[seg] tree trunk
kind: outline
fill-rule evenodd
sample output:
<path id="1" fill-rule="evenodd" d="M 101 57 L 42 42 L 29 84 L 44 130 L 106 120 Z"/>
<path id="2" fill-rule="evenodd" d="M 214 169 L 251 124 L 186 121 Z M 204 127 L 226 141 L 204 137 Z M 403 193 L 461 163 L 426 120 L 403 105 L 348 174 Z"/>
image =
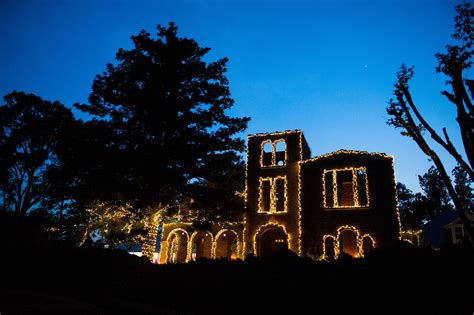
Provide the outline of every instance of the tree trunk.
<path id="1" fill-rule="evenodd" d="M 146 257 L 151 263 L 153 260 L 153 256 L 155 251 L 157 234 L 158 232 L 159 215 L 156 213 L 157 214 L 152 214 L 148 220 L 147 225 L 147 234 L 144 242 L 142 245 L 142 257 Z"/>

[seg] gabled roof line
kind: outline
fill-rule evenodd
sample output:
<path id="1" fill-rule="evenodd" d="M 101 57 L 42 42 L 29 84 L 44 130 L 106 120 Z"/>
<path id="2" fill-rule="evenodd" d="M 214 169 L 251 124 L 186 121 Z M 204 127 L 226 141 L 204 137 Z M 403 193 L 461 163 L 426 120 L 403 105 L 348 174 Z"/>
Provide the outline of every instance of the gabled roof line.
<path id="1" fill-rule="evenodd" d="M 393 156 L 387 155 L 385 153 L 373 152 L 351 150 L 348 150 L 340 149 L 340 150 L 311 158 L 306 160 L 305 160 L 298 162 L 302 164 L 329 157 L 336 155 L 344 154 L 359 155 L 364 155 L 377 156 L 385 158 L 389 158 L 393 159 Z"/>

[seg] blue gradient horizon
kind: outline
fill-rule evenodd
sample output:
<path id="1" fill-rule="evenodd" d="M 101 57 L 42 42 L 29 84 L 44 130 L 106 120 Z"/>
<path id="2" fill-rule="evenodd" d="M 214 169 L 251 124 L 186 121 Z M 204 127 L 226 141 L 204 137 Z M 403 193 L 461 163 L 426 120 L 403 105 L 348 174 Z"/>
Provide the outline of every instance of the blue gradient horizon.
<path id="1" fill-rule="evenodd" d="M 293 129 L 302 129 L 314 156 L 342 149 L 382 152 L 395 156 L 396 177 L 412 190 L 419 191 L 417 175 L 425 173 L 431 164 L 413 142 L 386 124 L 385 105 L 391 96 L 396 72 L 402 62 L 415 66 L 416 75 L 411 85 L 414 98 L 420 110 L 438 131 L 446 127 L 454 143 L 462 150 L 454 107 L 441 96 L 446 78 L 435 72 L 435 53 L 443 50 L 445 45 L 451 41 L 455 1 L 448 0 L 418 1 L 312 1 L 92 1 L 59 0 L 55 1 L 3 0 L 0 4 L 0 96 L 16 90 L 34 93 L 48 100 L 58 100 L 70 107 L 75 102 L 87 102 L 94 76 L 103 72 L 107 62 L 113 62 L 117 48 L 131 48 L 130 36 L 144 29 L 155 35 L 155 26 L 173 21 L 179 26 L 179 36 L 193 38 L 201 45 L 212 48 L 206 60 L 228 57 L 228 77 L 235 104 L 231 114 L 252 117 L 247 133 L 257 133 Z M 449 173 L 456 164 L 443 152 L 442 156 Z M 84 114 L 75 111 L 78 117 L 85 118 Z"/>

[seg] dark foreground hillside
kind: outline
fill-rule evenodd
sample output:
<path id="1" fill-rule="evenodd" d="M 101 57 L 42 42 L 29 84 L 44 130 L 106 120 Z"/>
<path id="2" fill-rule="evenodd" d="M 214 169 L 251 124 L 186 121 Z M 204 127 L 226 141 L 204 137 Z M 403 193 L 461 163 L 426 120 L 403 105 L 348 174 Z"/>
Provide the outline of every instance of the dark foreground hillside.
<path id="1" fill-rule="evenodd" d="M 253 314 L 259 313 L 308 314 L 369 313 L 388 314 L 432 313 L 445 314 L 471 314 L 474 310 L 474 253 L 470 250 L 458 248 L 440 253 L 401 244 L 398 247 L 376 252 L 364 260 L 342 259 L 334 263 L 320 263 L 286 254 L 267 261 L 252 259 L 245 261 L 210 261 L 204 260 L 187 264 L 157 266 L 149 264 L 142 259 L 120 251 L 88 249 L 53 248 L 37 250 L 9 250 L 2 253 L 0 271 L 0 310 L 1 314 L 119 314 L 221 314 L 236 313 Z"/>

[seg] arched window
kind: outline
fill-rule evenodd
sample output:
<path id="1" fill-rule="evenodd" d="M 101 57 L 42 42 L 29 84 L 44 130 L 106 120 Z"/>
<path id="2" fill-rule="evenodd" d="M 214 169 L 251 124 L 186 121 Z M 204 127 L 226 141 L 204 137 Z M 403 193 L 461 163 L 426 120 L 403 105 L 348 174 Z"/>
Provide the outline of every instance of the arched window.
<path id="1" fill-rule="evenodd" d="M 271 140 L 266 140 L 261 143 L 261 167 L 266 167 L 285 166 L 287 157 L 286 154 L 286 144 L 284 139 L 278 139 L 273 141 Z"/>
<path id="2" fill-rule="evenodd" d="M 167 244 L 168 242 L 167 261 L 169 263 L 179 263 L 186 262 L 187 256 L 188 236 L 187 232 L 181 229 L 175 229 L 168 235 Z"/>
<path id="3" fill-rule="evenodd" d="M 216 235 L 215 248 L 216 246 L 215 252 L 215 258 L 237 259 L 238 257 L 238 237 L 236 232 L 231 230 L 222 230 Z"/>

